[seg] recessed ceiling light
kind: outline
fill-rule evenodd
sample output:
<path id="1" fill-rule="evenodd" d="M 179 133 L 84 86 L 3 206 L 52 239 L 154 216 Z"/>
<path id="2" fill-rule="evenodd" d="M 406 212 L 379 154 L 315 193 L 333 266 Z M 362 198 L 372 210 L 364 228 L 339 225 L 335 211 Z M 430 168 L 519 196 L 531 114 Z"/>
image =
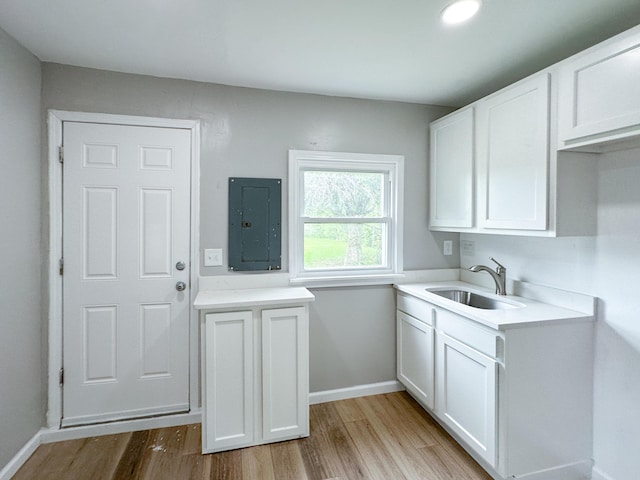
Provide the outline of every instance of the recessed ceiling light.
<path id="1" fill-rule="evenodd" d="M 449 24 L 455 24 L 463 22 L 475 15 L 481 6 L 482 0 L 456 0 L 445 7 L 441 13 L 441 17 L 444 23 Z"/>

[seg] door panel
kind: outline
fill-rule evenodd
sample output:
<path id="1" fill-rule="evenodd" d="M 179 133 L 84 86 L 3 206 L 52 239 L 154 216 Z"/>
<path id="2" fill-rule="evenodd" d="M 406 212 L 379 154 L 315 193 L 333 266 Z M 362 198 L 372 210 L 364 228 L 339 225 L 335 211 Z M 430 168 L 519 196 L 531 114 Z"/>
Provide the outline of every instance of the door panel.
<path id="1" fill-rule="evenodd" d="M 397 338 L 398 342 L 397 359 L 398 378 L 408 390 L 420 400 L 423 404 L 432 409 L 434 408 L 434 329 L 429 325 L 398 310 L 397 315 Z"/>
<path id="2" fill-rule="evenodd" d="M 205 343 L 204 386 L 205 390 L 203 410 L 203 452 L 207 453 L 251 444 L 254 439 L 254 364 L 254 333 L 252 311 L 241 311 L 239 312 L 212 313 L 205 316 Z"/>
<path id="3" fill-rule="evenodd" d="M 545 230 L 547 226 L 547 209 L 549 150 L 549 77 L 545 74 L 534 77 L 500 92 L 479 103 L 478 108 L 479 128 L 478 143 L 479 147 L 478 184 L 479 227 L 489 229 Z"/>
<path id="4" fill-rule="evenodd" d="M 191 131 L 180 129 L 66 122 L 63 126 L 63 144 L 65 151 L 63 170 L 63 253 L 65 269 L 63 279 L 63 362 L 65 373 L 63 392 L 63 426 L 183 411 L 189 410 L 189 289 L 179 292 L 175 288 L 177 281 L 189 283 Z M 180 260 L 188 267 L 179 272 L 174 265 Z"/>
<path id="5" fill-rule="evenodd" d="M 308 318 L 304 307 L 262 310 L 262 369 L 263 438 L 269 442 L 285 438 L 308 435 L 309 431 L 308 404 L 308 385 L 307 381 L 308 369 Z"/>
<path id="6" fill-rule="evenodd" d="M 497 389 L 497 361 L 484 355 L 439 331 L 436 344 L 437 384 L 436 414 L 472 448 L 492 466 L 496 466 L 496 449 L 497 439 L 496 435 Z"/>

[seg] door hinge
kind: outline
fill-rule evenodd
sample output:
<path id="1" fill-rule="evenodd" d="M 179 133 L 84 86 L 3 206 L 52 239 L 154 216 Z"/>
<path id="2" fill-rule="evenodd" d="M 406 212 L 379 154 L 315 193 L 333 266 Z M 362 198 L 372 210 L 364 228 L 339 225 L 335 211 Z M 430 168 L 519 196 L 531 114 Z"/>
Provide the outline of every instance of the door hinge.
<path id="1" fill-rule="evenodd" d="M 62 258 L 60 258 L 59 263 L 59 275 L 61 275 L 62 276 L 64 272 L 64 259 Z"/>
<path id="2" fill-rule="evenodd" d="M 59 161 L 61 164 L 64 163 L 64 154 L 63 147 L 61 146 L 59 146 L 59 158 L 58 156 Z"/>
<path id="3" fill-rule="evenodd" d="M 59 385 L 62 387 L 64 383 L 64 368 L 61 368 L 59 372 Z"/>

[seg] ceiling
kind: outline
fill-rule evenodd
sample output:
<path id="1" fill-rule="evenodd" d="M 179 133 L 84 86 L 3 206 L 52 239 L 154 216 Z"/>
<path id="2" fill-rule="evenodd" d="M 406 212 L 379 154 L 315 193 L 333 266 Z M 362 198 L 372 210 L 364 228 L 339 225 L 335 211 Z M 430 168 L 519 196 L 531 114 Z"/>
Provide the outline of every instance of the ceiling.
<path id="1" fill-rule="evenodd" d="M 640 23 L 640 0 L 486 0 L 478 15 L 465 24 L 453 27 L 440 24 L 439 13 L 450 0 L 6 0 L 0 0 L 0 26 L 43 61 L 125 72 L 266 89 L 455 106 L 463 105 L 596 43 Z"/>

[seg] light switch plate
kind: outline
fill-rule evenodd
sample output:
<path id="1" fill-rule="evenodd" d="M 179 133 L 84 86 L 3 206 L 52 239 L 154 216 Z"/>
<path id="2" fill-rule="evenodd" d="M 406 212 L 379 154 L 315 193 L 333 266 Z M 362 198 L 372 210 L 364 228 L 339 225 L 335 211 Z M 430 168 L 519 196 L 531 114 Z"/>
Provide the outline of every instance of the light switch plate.
<path id="1" fill-rule="evenodd" d="M 222 249 L 204 249 L 204 266 L 222 266 Z"/>

